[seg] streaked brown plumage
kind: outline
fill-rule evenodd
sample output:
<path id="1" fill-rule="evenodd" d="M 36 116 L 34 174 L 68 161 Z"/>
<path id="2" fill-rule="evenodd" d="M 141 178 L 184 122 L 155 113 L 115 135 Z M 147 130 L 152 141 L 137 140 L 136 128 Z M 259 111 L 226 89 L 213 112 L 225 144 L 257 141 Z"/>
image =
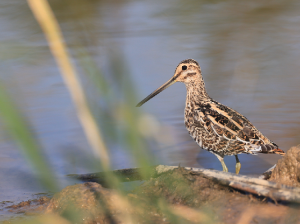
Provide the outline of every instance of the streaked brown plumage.
<path id="1" fill-rule="evenodd" d="M 181 61 L 176 69 L 173 77 L 166 83 L 152 93 L 136 106 L 140 106 L 165 89 L 176 82 L 183 82 L 186 86 L 187 92 L 185 112 L 185 125 L 190 135 L 197 143 L 200 147 L 215 154 L 220 161 L 225 172 L 228 171 L 223 159 L 227 155 L 235 155 L 236 161 L 236 173 L 239 173 L 241 166 L 237 155 L 241 153 L 253 154 L 258 153 L 274 153 L 282 155 L 286 154 L 272 141 L 271 141 L 253 126 L 248 119 L 236 111 L 228 107 L 221 104 L 209 97 L 206 91 L 199 64 L 194 59 L 189 59 Z"/>

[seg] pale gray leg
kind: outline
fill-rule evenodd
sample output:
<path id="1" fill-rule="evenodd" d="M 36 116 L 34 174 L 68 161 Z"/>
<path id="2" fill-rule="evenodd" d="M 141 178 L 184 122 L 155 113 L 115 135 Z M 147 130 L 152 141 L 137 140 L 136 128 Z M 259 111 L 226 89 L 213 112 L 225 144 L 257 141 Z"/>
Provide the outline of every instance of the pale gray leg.
<path id="1" fill-rule="evenodd" d="M 215 154 L 221 163 L 222 167 L 223 167 L 223 171 L 226 172 L 228 172 L 228 169 L 224 161 L 223 157 L 219 156 L 220 155 Z"/>
<path id="2" fill-rule="evenodd" d="M 239 160 L 237 155 L 235 155 L 236 161 L 236 174 L 239 174 L 239 172 L 241 168 L 241 164 Z"/>

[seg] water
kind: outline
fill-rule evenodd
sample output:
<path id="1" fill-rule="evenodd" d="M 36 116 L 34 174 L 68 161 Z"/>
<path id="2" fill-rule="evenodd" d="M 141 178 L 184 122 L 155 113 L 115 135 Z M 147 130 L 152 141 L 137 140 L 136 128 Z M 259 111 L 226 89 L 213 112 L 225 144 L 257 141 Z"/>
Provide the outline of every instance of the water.
<path id="1" fill-rule="evenodd" d="M 113 52 L 117 52 L 122 58 L 137 90 L 137 102 L 142 99 L 169 79 L 180 61 L 187 58 L 196 59 L 200 64 L 209 95 L 216 100 L 242 113 L 264 134 L 285 150 L 299 143 L 300 131 L 300 74 L 300 65 L 298 61 L 300 54 L 299 2 L 291 1 L 262 2 L 260 1 L 242 2 L 235 0 L 227 1 L 136 1 L 51 1 L 51 5 L 62 27 L 67 42 L 75 59 L 78 46 L 84 47 L 93 57 L 101 69 L 107 76 L 111 73 L 109 63 Z M 64 174 L 96 172 L 87 161 L 93 156 L 75 113 L 75 109 L 56 65 L 49 51 L 42 32 L 32 15 L 25 1 L 15 0 L 2 0 L 0 4 L 0 26 L 1 30 L 0 45 L 0 57 L 1 79 L 20 108 L 29 119 L 50 163 L 58 177 L 65 181 Z M 153 130 L 165 133 L 164 138 L 154 133 L 155 142 L 151 144 L 153 152 L 161 164 L 212 168 L 221 170 L 221 165 L 215 156 L 199 148 L 188 135 L 183 123 L 183 116 L 186 90 L 183 84 L 177 83 L 136 110 L 143 110 L 151 121 L 158 124 Z M 35 178 L 34 174 L 23 155 L 2 128 L 0 142 L 0 201 L 16 201 L 26 200 L 34 194 L 45 191 Z M 258 174 L 263 172 L 278 160 L 281 156 L 271 155 L 262 155 L 256 156 L 240 155 L 242 165 L 241 174 Z M 119 146 L 111 147 L 114 169 L 132 167 L 131 157 Z M 235 162 L 234 157 L 225 157 L 229 171 L 234 172 Z"/>

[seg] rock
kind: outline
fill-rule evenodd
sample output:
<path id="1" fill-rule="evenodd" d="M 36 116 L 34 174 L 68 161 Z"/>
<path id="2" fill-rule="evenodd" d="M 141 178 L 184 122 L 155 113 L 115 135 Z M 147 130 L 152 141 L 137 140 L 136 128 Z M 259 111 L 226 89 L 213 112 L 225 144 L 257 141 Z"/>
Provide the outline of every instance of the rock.
<path id="1" fill-rule="evenodd" d="M 278 161 L 277 165 L 273 171 L 269 180 L 274 181 L 278 183 L 283 184 L 290 186 L 300 186 L 300 145 L 291 148 L 287 151 L 285 156 L 281 159 Z"/>

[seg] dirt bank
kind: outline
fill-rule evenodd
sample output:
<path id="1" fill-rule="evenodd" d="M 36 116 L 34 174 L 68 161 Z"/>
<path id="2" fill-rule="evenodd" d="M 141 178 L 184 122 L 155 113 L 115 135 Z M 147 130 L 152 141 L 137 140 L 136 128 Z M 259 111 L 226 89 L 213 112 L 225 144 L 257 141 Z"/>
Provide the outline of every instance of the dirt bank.
<path id="1" fill-rule="evenodd" d="M 66 223 L 70 223 L 74 222 L 87 224 L 92 223 L 239 223 L 243 224 L 252 223 L 300 223 L 299 204 L 293 204 L 285 202 L 274 201 L 269 198 L 261 197 L 247 193 L 235 190 L 232 188 L 222 185 L 211 179 L 206 178 L 194 172 L 179 167 L 178 169 L 172 170 L 165 173 L 156 178 L 150 179 L 134 190 L 125 194 L 121 194 L 116 190 L 103 188 L 100 184 L 91 182 L 69 186 L 58 193 L 49 201 L 45 200 L 43 204 L 38 209 L 46 214 L 59 215 L 62 220 Z M 284 175 L 284 183 L 299 187 L 299 172 L 300 150 L 299 146 L 290 148 L 285 157 L 279 162 L 274 174 L 270 178 L 281 183 Z M 20 210 L 20 206 L 16 206 L 16 211 Z"/>

